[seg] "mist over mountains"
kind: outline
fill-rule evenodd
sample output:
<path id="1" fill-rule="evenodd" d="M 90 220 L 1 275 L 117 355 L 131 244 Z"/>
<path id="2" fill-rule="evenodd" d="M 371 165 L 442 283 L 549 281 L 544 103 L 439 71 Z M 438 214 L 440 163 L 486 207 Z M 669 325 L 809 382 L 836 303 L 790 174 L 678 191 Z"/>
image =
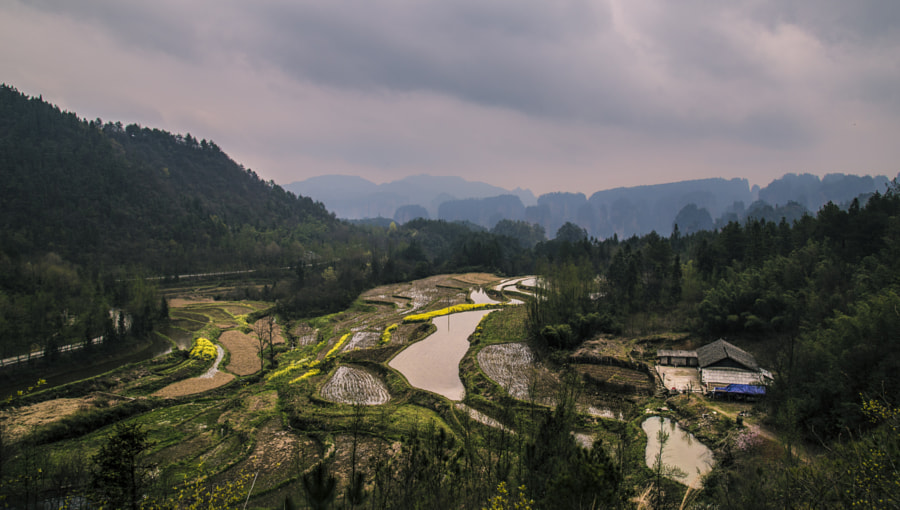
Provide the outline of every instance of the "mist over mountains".
<path id="1" fill-rule="evenodd" d="M 523 221 L 541 226 L 549 237 L 553 237 L 559 228 L 568 222 L 578 225 L 591 236 L 598 238 L 639 236 L 653 231 L 668 236 L 676 223 L 681 234 L 713 229 L 728 223 L 752 217 L 778 222 L 783 218 L 790 223 L 806 213 L 813 213 L 829 201 L 846 207 L 854 198 L 885 190 L 890 179 L 885 176 L 863 176 L 835 173 L 820 177 L 810 174 L 787 174 L 762 188 L 750 185 L 748 180 L 713 178 L 597 191 L 589 196 L 579 192 L 553 192 L 535 197 L 530 190 L 510 190 L 479 182 L 470 182 L 458 177 L 415 176 L 380 185 L 356 176 L 321 176 L 285 185 L 286 190 L 321 201 L 328 209 L 343 219 L 389 218 L 401 224 L 416 218 L 470 222 L 491 230 L 501 220 Z"/>

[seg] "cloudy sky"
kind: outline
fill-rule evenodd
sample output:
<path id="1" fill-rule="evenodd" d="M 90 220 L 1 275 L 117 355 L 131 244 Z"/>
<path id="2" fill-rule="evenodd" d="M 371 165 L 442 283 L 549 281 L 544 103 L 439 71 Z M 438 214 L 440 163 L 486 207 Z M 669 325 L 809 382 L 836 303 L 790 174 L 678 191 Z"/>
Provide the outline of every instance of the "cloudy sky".
<path id="1" fill-rule="evenodd" d="M 323 174 L 348 174 L 382 182 L 417 174 L 456 175 L 509 188 L 521 186 L 536 192 L 593 190 L 710 177 L 744 177 L 761 186 L 788 172 L 898 175 L 900 158 L 900 2 L 893 0 L 847 2 L 843 0 L 752 0 L 736 2 L 689 0 L 349 0 L 161 0 L 134 2 L 115 0 L 10 0 L 0 3 L 0 81 L 86 117 L 140 124 L 212 140 L 239 162 L 281 185 Z"/>

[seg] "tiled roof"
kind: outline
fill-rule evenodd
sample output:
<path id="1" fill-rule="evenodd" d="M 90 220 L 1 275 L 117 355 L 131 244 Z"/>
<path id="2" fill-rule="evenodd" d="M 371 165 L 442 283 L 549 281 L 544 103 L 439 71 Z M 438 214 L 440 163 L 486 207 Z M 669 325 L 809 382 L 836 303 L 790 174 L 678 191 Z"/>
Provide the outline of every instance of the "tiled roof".
<path id="1" fill-rule="evenodd" d="M 657 350 L 657 357 L 667 356 L 676 357 L 697 357 L 697 352 L 692 350 Z"/>
<path id="2" fill-rule="evenodd" d="M 759 367 L 753 356 L 739 348 L 721 339 L 697 349 L 698 362 L 700 367 L 706 367 L 716 363 L 725 359 L 731 359 L 751 370 L 758 370 Z"/>

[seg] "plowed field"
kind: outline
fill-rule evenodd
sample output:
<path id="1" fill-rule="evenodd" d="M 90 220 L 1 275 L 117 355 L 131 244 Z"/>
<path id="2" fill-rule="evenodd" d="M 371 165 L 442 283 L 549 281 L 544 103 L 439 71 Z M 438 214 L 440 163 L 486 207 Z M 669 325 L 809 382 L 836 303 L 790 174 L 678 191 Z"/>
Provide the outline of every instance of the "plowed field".
<path id="1" fill-rule="evenodd" d="M 243 376 L 253 374 L 261 369 L 261 361 L 258 354 L 258 343 L 256 338 L 235 330 L 231 330 L 222 333 L 218 341 L 227 349 L 230 354 L 230 359 L 228 364 L 225 368 L 229 371 L 237 375 Z"/>
<path id="2" fill-rule="evenodd" d="M 162 397 L 178 397 L 196 394 L 211 390 L 222 386 L 234 379 L 234 375 L 222 372 L 218 372 L 211 378 L 202 378 L 200 377 L 183 380 L 170 385 L 160 390 L 152 395 Z"/>

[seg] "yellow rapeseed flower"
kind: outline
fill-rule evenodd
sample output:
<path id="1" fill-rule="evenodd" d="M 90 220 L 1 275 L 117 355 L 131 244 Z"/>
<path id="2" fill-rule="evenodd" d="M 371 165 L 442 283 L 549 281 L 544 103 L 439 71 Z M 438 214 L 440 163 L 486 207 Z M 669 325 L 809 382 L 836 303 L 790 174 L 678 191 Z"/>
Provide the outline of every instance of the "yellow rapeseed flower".
<path id="1" fill-rule="evenodd" d="M 503 304 L 478 303 L 480 304 L 464 303 L 425 313 L 408 315 L 403 320 L 404 323 L 425 322 L 435 317 L 456 313 L 477 310 L 490 309 L 503 306 Z"/>

